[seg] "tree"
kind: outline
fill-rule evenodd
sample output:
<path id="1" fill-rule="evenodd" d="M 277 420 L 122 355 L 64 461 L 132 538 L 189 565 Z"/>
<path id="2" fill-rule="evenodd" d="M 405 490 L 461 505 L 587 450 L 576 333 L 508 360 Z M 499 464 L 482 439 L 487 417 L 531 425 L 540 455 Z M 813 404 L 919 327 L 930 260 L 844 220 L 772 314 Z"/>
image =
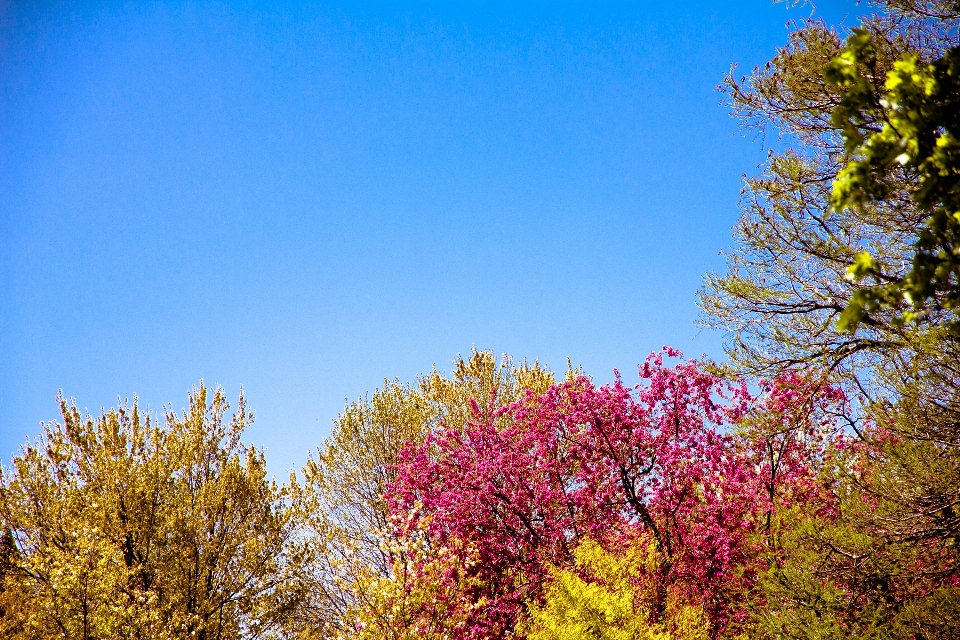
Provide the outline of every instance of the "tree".
<path id="1" fill-rule="evenodd" d="M 760 175 L 745 179 L 741 217 L 734 230 L 735 246 L 727 255 L 727 274 L 708 274 L 700 298 L 704 324 L 728 331 L 731 362 L 740 371 L 770 375 L 795 364 L 813 364 L 851 382 L 856 391 L 884 396 L 887 371 L 900 368 L 903 359 L 957 359 L 957 343 L 941 340 L 941 329 L 935 326 L 920 331 L 903 326 L 901 308 L 878 308 L 864 319 L 856 334 L 836 328 L 841 316 L 871 283 L 847 279 L 847 270 L 866 250 L 884 269 L 884 278 L 900 281 L 909 271 L 916 237 L 928 215 L 913 197 L 914 185 L 903 172 L 892 172 L 885 184 L 884 197 L 856 207 L 833 207 L 833 183 L 849 160 L 844 142 L 846 125 L 832 117 L 849 93 L 849 86 L 825 80 L 824 71 L 844 49 L 844 36 L 851 31 L 830 27 L 818 19 L 797 22 L 789 40 L 770 62 L 743 79 L 729 75 L 723 85 L 736 115 L 748 130 L 777 135 L 786 148 L 772 152 Z M 873 86 L 880 86 L 906 55 L 924 62 L 940 58 L 955 45 L 960 17 L 949 1 L 891 0 L 877 3 L 879 11 L 863 19 L 860 32 L 871 39 L 870 64 L 858 59 L 848 70 Z M 865 112 L 857 126 L 866 131 L 883 129 L 877 114 Z"/>
<path id="2" fill-rule="evenodd" d="M 180 415 L 168 410 L 163 423 L 140 413 L 136 400 L 95 417 L 81 414 L 75 405 L 60 398 L 62 422 L 48 423 L 39 439 L 25 446 L 3 472 L 0 487 L 0 525 L 9 532 L 5 540 L 4 594 L 12 594 L 19 617 L 15 629 L 6 629 L 12 638 L 75 638 L 86 640 L 113 638 L 196 638 L 200 640 L 270 637 L 280 634 L 298 598 L 294 559 L 286 553 L 292 528 L 285 490 L 268 479 L 262 452 L 239 441 L 243 431 L 252 421 L 242 396 L 231 421 L 224 421 L 229 405 L 219 387 L 211 395 L 202 384 L 190 395 L 188 408 Z"/>
<path id="3" fill-rule="evenodd" d="M 490 413 L 522 397 L 527 390 L 541 393 L 554 382 L 554 375 L 536 363 L 515 363 L 506 354 L 498 361 L 493 352 L 474 349 L 468 358 L 457 357 L 450 377 L 435 370 L 411 385 L 388 380 L 370 396 L 349 404 L 335 422 L 333 432 L 303 469 L 304 482 L 297 489 L 303 536 L 308 548 L 316 555 L 311 564 L 312 597 L 304 610 L 307 624 L 321 637 L 357 634 L 358 620 L 372 637 L 402 637 L 403 625 L 384 617 L 385 599 L 393 599 L 411 585 L 404 581 L 404 562 L 411 549 L 393 538 L 387 494 L 395 476 L 399 453 L 405 446 L 422 443 L 430 432 L 443 429 L 462 430 L 471 416 L 477 398 Z M 408 585 L 399 590 L 393 579 Z"/>
<path id="4" fill-rule="evenodd" d="M 680 355 L 670 349 L 650 357 L 640 371 L 647 384 L 636 390 L 620 382 L 596 388 L 586 377 L 575 377 L 493 413 L 505 419 L 495 424 L 478 405 L 475 420 L 462 429 L 430 434 L 424 444 L 405 449 L 390 496 L 399 537 L 424 540 L 423 545 L 451 556 L 452 569 L 418 576 L 422 581 L 439 580 L 433 592 L 455 596 L 444 604 L 453 624 L 445 630 L 450 637 L 475 640 L 511 635 L 527 604 L 540 600 L 552 568 L 569 569 L 574 548 L 585 538 L 616 546 L 627 539 L 650 545 L 650 560 L 637 580 L 649 597 L 644 604 L 651 625 L 666 625 L 667 611 L 682 605 L 703 609 L 712 638 L 735 630 L 743 619 L 744 604 L 758 569 L 764 566 L 762 533 L 769 513 L 780 503 L 814 498 L 808 458 L 792 451 L 778 458 L 775 472 L 753 446 L 724 431 L 744 419 L 749 409 L 766 408 L 766 402 L 755 402 L 744 388 L 728 386 L 693 362 L 664 367 L 664 355 Z M 802 397 L 809 417 L 824 400 Z M 791 395 L 781 393 L 769 407 L 791 403 Z M 800 432 L 822 426 L 813 420 L 796 424 Z M 431 602 L 424 618 L 435 619 Z M 416 557 L 411 570 L 416 572 L 422 563 Z"/>
<path id="5" fill-rule="evenodd" d="M 926 500 L 932 488 L 958 485 L 956 461 L 941 458 L 929 443 L 903 439 L 880 429 L 865 442 L 850 443 L 838 453 L 833 508 L 816 514 L 801 503 L 781 515 L 780 560 L 760 576 L 751 637 L 764 638 L 826 639 L 859 638 L 883 640 L 945 640 L 958 637 L 960 630 L 960 556 L 957 552 L 951 510 Z M 915 501 L 925 505 L 925 510 L 916 509 Z"/>
<path id="6" fill-rule="evenodd" d="M 24 599 L 22 590 L 23 586 L 20 577 L 16 573 L 16 562 L 19 556 L 12 530 L 6 526 L 0 539 L 0 633 L 5 637 L 13 637 L 15 632 L 22 626 L 22 603 Z"/>
<path id="7" fill-rule="evenodd" d="M 760 637 L 823 638 L 833 637 L 948 638 L 957 634 L 957 559 L 952 545 L 960 530 L 954 516 L 960 485 L 960 368 L 960 344 L 955 325 L 956 145 L 956 53 L 960 11 L 954 1 L 888 0 L 856 30 L 834 29 L 819 21 L 801 22 L 772 61 L 745 79 L 728 78 L 725 84 L 736 112 L 748 126 L 781 134 L 788 149 L 772 154 L 761 176 L 746 180 L 743 214 L 735 229 L 736 247 L 729 255 L 727 275 L 709 275 L 700 297 L 706 323 L 730 330 L 733 369 L 773 373 L 798 364 L 811 365 L 855 392 L 859 399 L 843 417 L 860 442 L 838 458 L 830 477 L 837 503 L 834 513 L 800 513 L 786 520 L 782 535 L 784 555 L 760 581 L 765 593 L 758 615 Z"/>

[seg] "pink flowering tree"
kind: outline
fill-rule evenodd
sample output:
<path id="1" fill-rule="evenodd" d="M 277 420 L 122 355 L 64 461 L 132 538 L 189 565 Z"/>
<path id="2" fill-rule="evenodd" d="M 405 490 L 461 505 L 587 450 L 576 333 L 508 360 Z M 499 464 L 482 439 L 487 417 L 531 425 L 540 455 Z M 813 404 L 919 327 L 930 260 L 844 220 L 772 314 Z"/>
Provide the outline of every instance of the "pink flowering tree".
<path id="1" fill-rule="evenodd" d="M 532 395 L 502 410 L 507 426 L 480 419 L 463 429 L 432 434 L 424 445 L 404 450 L 390 497 L 399 536 L 423 534 L 439 553 L 451 554 L 451 570 L 440 575 L 465 582 L 469 588 L 440 590 L 458 594 L 456 601 L 445 603 L 458 622 L 453 635 L 464 640 L 505 637 L 511 633 L 526 601 L 538 598 L 551 566 L 571 567 L 574 547 L 586 536 L 613 549 L 641 539 L 654 551 L 642 578 L 653 622 L 665 613 L 670 597 L 703 607 L 715 635 L 741 619 L 743 599 L 763 561 L 761 530 L 778 501 L 812 497 L 816 485 L 804 451 L 806 440 L 795 436 L 796 428 L 805 429 L 810 420 L 769 438 L 781 455 L 770 458 L 766 441 L 750 442 L 736 436 L 733 428 L 760 409 L 799 421 L 790 400 L 802 396 L 809 416 L 819 399 L 816 392 L 790 396 L 803 380 L 766 385 L 767 396 L 756 400 L 743 386 L 727 385 L 692 361 L 665 367 L 664 358 L 680 354 L 667 348 L 649 357 L 640 369 L 642 384 L 631 388 L 619 380 L 599 388 L 584 376 L 556 385 L 537 398 Z"/>

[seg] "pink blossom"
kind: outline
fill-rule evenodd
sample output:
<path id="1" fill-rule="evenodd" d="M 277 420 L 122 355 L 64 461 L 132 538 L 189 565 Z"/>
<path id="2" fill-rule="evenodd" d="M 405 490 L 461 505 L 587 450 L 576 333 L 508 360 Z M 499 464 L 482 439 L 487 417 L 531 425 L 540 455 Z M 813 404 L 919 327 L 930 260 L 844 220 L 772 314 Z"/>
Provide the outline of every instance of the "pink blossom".
<path id="1" fill-rule="evenodd" d="M 478 420 L 463 429 L 434 432 L 424 445 L 404 450 L 389 498 L 401 536 L 423 528 L 438 545 L 455 538 L 455 549 L 471 549 L 472 589 L 456 591 L 464 600 L 447 604 L 466 613 L 468 622 L 456 631 L 460 640 L 492 639 L 511 632 L 526 600 L 538 598 L 550 565 L 571 566 L 573 548 L 584 535 L 614 547 L 639 536 L 655 545 L 657 564 L 642 577 L 653 594 L 653 615 L 661 615 L 669 595 L 703 605 L 715 633 L 743 618 L 742 602 L 764 561 L 761 532 L 776 505 L 822 497 L 811 464 L 820 450 L 818 435 L 829 420 L 816 409 L 823 404 L 843 401 L 833 390 L 818 388 L 798 373 L 761 385 L 762 395 L 755 399 L 744 385 L 728 385 L 693 361 L 664 366 L 664 357 L 678 357 L 680 353 L 668 347 L 652 355 L 639 367 L 642 384 L 630 389 L 617 376 L 614 383 L 598 387 L 585 377 L 555 385 L 539 397 L 532 395 L 500 411 L 508 426 L 499 428 L 475 409 Z M 749 439 L 733 435 L 731 427 L 749 423 L 757 433 Z"/>

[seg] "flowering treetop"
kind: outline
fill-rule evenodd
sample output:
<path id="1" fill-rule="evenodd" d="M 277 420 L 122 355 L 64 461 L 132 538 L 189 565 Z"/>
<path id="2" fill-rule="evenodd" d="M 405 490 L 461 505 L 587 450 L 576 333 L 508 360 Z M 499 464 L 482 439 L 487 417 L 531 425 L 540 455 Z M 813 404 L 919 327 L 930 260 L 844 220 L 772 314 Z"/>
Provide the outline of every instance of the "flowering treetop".
<path id="1" fill-rule="evenodd" d="M 440 591 L 459 594 L 447 607 L 460 613 L 455 638 L 500 638 L 512 632 L 526 600 L 537 599 L 552 566 L 571 566 L 575 546 L 586 537 L 616 549 L 642 538 L 654 551 L 637 580 L 654 620 L 663 615 L 671 598 L 701 605 L 715 630 L 738 620 L 743 593 L 749 588 L 762 560 L 758 532 L 778 501 L 810 496 L 813 485 L 805 441 L 793 434 L 810 430 L 810 417 L 823 396 L 800 376 L 765 384 L 762 398 L 753 397 L 744 386 L 727 384 L 694 361 L 665 366 L 663 358 L 681 355 L 666 347 L 640 366 L 641 385 L 631 388 L 620 380 L 598 387 L 585 377 L 574 378 L 501 409 L 499 427 L 490 418 L 430 435 L 424 445 L 404 450 L 390 497 L 399 535 L 423 534 L 436 548 L 458 549 L 453 562 L 461 568 L 444 574 L 448 580 L 468 580 L 472 588 Z M 771 433 L 764 447 L 748 445 L 730 429 L 762 409 L 766 422 L 788 427 Z M 780 456 L 766 456 L 772 442 Z"/>

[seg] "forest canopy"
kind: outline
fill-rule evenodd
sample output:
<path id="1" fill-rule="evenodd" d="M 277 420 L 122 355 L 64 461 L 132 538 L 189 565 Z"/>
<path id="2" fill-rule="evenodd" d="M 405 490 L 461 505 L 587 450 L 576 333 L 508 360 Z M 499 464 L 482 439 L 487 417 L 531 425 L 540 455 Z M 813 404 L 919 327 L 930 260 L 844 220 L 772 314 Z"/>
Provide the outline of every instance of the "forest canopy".
<path id="1" fill-rule="evenodd" d="M 93 417 L 60 397 L 61 417 L 25 446 L 0 475 L 0 635 L 6 638 L 240 639 L 245 638 L 608 640 L 832 639 L 951 640 L 960 637 L 960 75 L 960 4 L 954 1 L 881 0 L 853 27 L 799 19 L 772 60 L 743 77 L 732 73 L 720 85 L 735 116 L 747 130 L 766 132 L 782 141 L 756 175 L 747 178 L 725 272 L 706 274 L 699 298 L 703 323 L 727 336 L 726 361 L 689 360 L 668 346 L 638 364 L 636 380 L 596 381 L 578 367 L 559 372 L 475 348 L 446 374 L 436 369 L 408 383 L 393 380 L 343 408 L 330 435 L 283 484 L 269 478 L 263 451 L 242 440 L 253 419 L 241 394 L 233 413 L 222 389 L 194 388 L 184 412 L 144 413 L 136 400 Z"/>

